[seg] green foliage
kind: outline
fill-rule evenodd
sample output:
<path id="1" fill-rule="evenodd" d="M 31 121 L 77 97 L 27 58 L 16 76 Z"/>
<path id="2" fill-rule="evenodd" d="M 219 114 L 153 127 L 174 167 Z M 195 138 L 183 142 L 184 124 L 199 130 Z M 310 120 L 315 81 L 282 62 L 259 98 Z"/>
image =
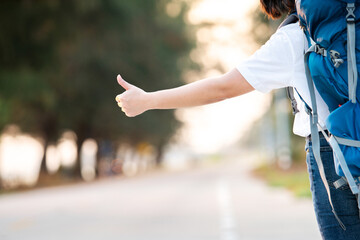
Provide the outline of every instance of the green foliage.
<path id="1" fill-rule="evenodd" d="M 176 17 L 170 17 L 164 12 L 169 0 L 76 0 L 71 1 L 49 0 L 45 1 L 17 0 L 5 0 L 0 2 L 0 129 L 9 123 L 16 123 L 25 131 L 42 135 L 49 141 L 57 139 L 62 129 L 73 129 L 81 140 L 89 137 L 115 140 L 121 138 L 137 141 L 145 140 L 157 145 L 165 143 L 179 125 L 172 111 L 159 111 L 149 112 L 140 117 L 128 119 L 118 108 L 114 99 L 121 89 L 116 82 L 116 76 L 119 72 L 128 81 L 149 91 L 181 85 L 181 70 L 191 66 L 179 65 L 181 58 L 187 56 L 194 44 L 189 36 L 184 19 L 187 9 L 186 3 L 181 3 L 181 13 Z"/>
<path id="2" fill-rule="evenodd" d="M 296 197 L 301 197 L 310 198 L 311 196 L 309 177 L 306 169 L 306 165 L 302 164 L 298 164 L 289 171 L 285 171 L 278 168 L 274 166 L 265 165 L 261 166 L 254 170 L 254 174 L 266 180 L 270 186 L 275 187 L 280 187 L 285 188 L 293 192 Z"/>

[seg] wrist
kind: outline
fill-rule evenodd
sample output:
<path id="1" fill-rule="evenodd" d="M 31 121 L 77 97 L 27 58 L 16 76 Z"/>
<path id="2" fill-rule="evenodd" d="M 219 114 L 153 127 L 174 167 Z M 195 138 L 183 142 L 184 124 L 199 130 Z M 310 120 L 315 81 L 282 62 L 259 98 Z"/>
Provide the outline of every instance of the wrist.
<path id="1" fill-rule="evenodd" d="M 146 110 L 151 110 L 156 109 L 158 108 L 155 94 L 153 93 L 155 92 L 145 92 L 144 103 L 146 107 Z"/>

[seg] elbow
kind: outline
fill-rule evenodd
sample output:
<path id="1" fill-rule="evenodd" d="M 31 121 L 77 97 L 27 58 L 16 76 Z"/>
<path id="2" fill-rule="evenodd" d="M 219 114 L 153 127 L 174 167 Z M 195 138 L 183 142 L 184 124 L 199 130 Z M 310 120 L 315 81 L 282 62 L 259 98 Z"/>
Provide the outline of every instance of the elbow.
<path id="1" fill-rule="evenodd" d="M 218 101 L 222 101 L 230 98 L 235 97 L 235 93 L 234 92 L 233 87 L 230 81 L 229 81 L 225 78 L 222 76 L 217 79 L 218 83 L 218 89 L 216 99 Z"/>
<path id="2" fill-rule="evenodd" d="M 254 89 L 246 80 L 240 72 L 235 69 L 219 77 L 221 93 L 219 97 L 223 100 L 239 96 L 249 92 L 253 91 Z"/>
<path id="3" fill-rule="evenodd" d="M 224 100 L 238 96 L 240 94 L 236 88 L 236 87 L 233 80 L 228 78 L 227 77 L 225 74 L 224 76 L 219 78 L 220 83 L 218 84 L 220 85 L 219 90 L 219 98 L 220 100 Z"/>

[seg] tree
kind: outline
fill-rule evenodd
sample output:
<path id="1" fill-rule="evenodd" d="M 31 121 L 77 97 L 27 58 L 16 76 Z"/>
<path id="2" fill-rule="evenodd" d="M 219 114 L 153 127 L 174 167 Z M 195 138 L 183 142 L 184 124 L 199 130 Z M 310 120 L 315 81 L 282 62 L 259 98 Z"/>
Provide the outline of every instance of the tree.
<path id="1" fill-rule="evenodd" d="M 179 125 L 172 111 L 153 111 L 133 119 L 128 119 L 117 107 L 114 99 L 120 90 L 116 82 L 116 76 L 119 72 L 130 82 L 149 91 L 181 85 L 181 73 L 184 68 L 194 66 L 190 61 L 179 61 L 187 55 L 194 45 L 184 21 L 187 5 L 183 2 L 179 2 L 181 10 L 177 16 L 171 17 L 166 14 L 165 9 L 170 0 L 140 0 L 124 1 L 110 0 L 46 1 L 24 0 L 5 0 L 0 2 L 0 86 L 0 104 L 1 108 L 0 129 L 9 123 L 18 124 L 24 131 L 40 135 L 44 138 L 46 143 L 56 140 L 63 129 L 73 129 L 77 135 L 79 147 L 87 137 L 110 140 L 127 139 L 133 142 L 146 141 L 161 149 Z"/>
<path id="2" fill-rule="evenodd" d="M 250 15 L 252 19 L 252 23 L 251 34 L 252 39 L 257 43 L 259 47 L 266 43 L 266 42 L 271 36 L 275 32 L 282 21 L 283 18 L 274 20 L 266 16 L 261 10 L 260 6 L 259 6 L 252 11 Z"/>

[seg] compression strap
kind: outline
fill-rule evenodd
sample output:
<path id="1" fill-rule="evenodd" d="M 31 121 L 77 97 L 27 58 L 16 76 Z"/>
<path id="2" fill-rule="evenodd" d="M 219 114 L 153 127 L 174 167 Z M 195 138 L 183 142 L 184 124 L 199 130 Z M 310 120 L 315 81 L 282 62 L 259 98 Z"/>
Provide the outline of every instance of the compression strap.
<path id="1" fill-rule="evenodd" d="M 355 22 L 355 18 L 356 18 L 354 13 L 355 9 L 355 3 L 348 3 L 346 8 L 348 12 L 347 17 L 346 15 L 347 25 L 347 46 L 348 68 L 348 83 L 349 99 L 353 102 L 351 103 L 356 103 L 356 97 L 357 81 L 358 75 L 356 61 L 355 47 L 356 43 Z"/>

